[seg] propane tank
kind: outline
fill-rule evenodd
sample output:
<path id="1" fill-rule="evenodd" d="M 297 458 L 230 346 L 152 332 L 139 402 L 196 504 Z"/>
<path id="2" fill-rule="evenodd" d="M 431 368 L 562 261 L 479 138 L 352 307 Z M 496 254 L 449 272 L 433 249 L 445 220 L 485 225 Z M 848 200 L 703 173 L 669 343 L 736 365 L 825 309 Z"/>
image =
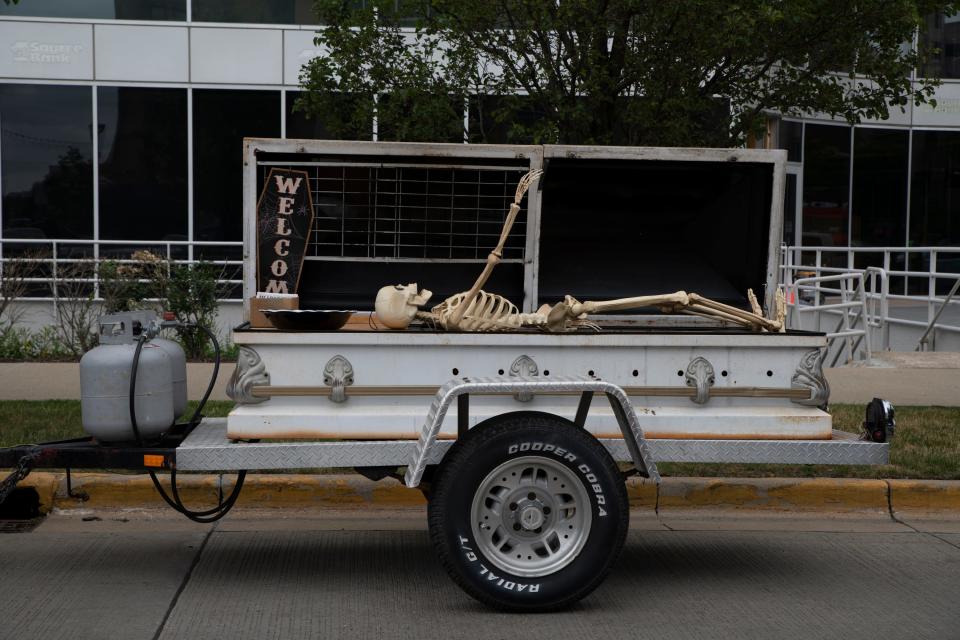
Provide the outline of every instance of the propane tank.
<path id="1" fill-rule="evenodd" d="M 174 404 L 174 418 L 178 418 L 186 412 L 187 400 L 186 359 L 182 348 L 177 342 L 156 336 L 161 326 L 160 318 L 155 312 L 147 310 L 139 310 L 115 314 L 104 315 L 100 320 L 100 344 L 113 344 L 136 343 L 143 332 L 147 332 L 151 337 L 148 343 L 161 347 L 171 360 L 172 380 Z M 165 319 L 172 320 L 172 313 L 168 319 L 165 313 Z"/>
<path id="2" fill-rule="evenodd" d="M 148 310 L 107 315 L 100 319 L 100 345 L 83 356 L 80 363 L 83 428 L 90 435 L 105 442 L 121 442 L 135 440 L 129 409 L 130 375 L 138 340 L 145 333 L 149 336 L 159 330 L 160 324 L 156 315 Z M 186 407 L 186 384 L 185 359 L 182 349 L 175 342 L 153 338 L 144 342 L 139 361 L 135 394 L 136 420 L 141 438 L 157 437 L 169 428 Z"/>
<path id="3" fill-rule="evenodd" d="M 86 353 L 80 363 L 82 424 L 88 434 L 104 442 L 127 442 L 135 439 L 130 416 L 129 399 L 131 369 L 136 349 L 134 344 L 100 345 Z M 147 343 L 141 349 L 135 392 L 135 411 L 140 436 L 145 439 L 159 436 L 174 423 L 174 404 L 170 358 L 161 347 Z"/>
<path id="4" fill-rule="evenodd" d="M 170 360 L 172 375 L 172 384 L 175 419 L 185 414 L 187 403 L 186 358 L 182 348 L 177 342 L 159 337 L 149 340 L 149 344 L 158 346 L 166 353 Z"/>

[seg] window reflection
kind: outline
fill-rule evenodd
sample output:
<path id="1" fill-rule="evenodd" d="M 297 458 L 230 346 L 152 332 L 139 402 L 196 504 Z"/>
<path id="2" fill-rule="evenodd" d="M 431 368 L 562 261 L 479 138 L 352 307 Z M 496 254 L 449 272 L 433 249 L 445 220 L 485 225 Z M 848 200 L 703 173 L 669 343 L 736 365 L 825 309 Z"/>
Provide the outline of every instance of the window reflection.
<path id="1" fill-rule="evenodd" d="M 164 20 L 177 21 L 186 19 L 186 0 L 22 0 L 16 4 L 0 4 L 0 16 L 26 16 L 37 17 L 118 19 L 141 20 Z"/>
<path id="2" fill-rule="evenodd" d="M 796 241 L 796 230 L 795 226 L 796 216 L 796 200 L 797 178 L 796 174 L 791 173 L 786 175 L 785 196 L 783 211 L 783 232 L 782 241 L 789 246 L 793 246 Z"/>
<path id="3" fill-rule="evenodd" d="M 313 0 L 192 0 L 192 17 L 194 21 L 240 23 L 284 24 L 318 24 L 313 8 Z"/>
<path id="4" fill-rule="evenodd" d="M 280 137 L 280 93 L 276 91 L 214 90 L 193 90 L 194 166 L 194 237 L 198 240 L 242 240 L 242 141 L 244 137 Z"/>
<path id="5" fill-rule="evenodd" d="M 779 124 L 778 131 L 778 148 L 787 150 L 788 158 L 788 162 L 802 162 L 802 146 L 803 124 L 799 122 L 781 120 Z"/>
<path id="6" fill-rule="evenodd" d="M 960 78 L 960 14 L 949 15 L 936 14 L 926 17 L 926 29 L 920 29 L 920 41 L 921 49 L 938 50 L 930 55 L 925 66 L 921 71 L 925 75 L 931 77 L 954 78 Z"/>
<path id="7" fill-rule="evenodd" d="M 906 241 L 905 225 L 906 219 L 906 198 L 909 133 L 902 130 L 857 128 L 854 135 L 854 168 L 853 175 L 852 244 L 860 246 L 902 246 Z"/>
<path id="8" fill-rule="evenodd" d="M 91 126 L 92 120 L 91 87 L 28 85 L 0 85 L 0 120 L 2 127 L 2 179 L 3 213 L 3 236 L 9 238 L 91 238 L 93 229 L 92 154 Z"/>
<path id="9" fill-rule="evenodd" d="M 107 239 L 187 240 L 187 107 L 185 90 L 123 87 L 100 87 L 98 92 L 99 146 L 99 195 L 100 237 Z"/>
<path id="10" fill-rule="evenodd" d="M 360 108 L 359 99 L 350 94 L 338 94 L 336 112 L 308 117 L 302 110 L 295 110 L 295 104 L 303 92 L 289 90 L 286 94 L 286 137 L 292 139 L 341 139 L 345 137 L 336 135 L 332 131 L 330 126 L 338 123 L 342 126 L 346 123 L 351 121 L 350 115 Z M 365 131 L 357 131 L 355 135 L 346 137 L 346 139 L 370 140 L 372 135 L 372 118 Z"/>
<path id="11" fill-rule="evenodd" d="M 845 126 L 817 125 L 807 123 L 806 128 L 803 192 L 802 244 L 806 246 L 846 246 L 848 242 L 848 225 L 850 150 L 850 128 Z"/>
<path id="12" fill-rule="evenodd" d="M 910 222 L 910 244 L 916 246 L 960 246 L 960 132 L 932 131 L 915 131 L 913 135 L 913 153 Z"/>

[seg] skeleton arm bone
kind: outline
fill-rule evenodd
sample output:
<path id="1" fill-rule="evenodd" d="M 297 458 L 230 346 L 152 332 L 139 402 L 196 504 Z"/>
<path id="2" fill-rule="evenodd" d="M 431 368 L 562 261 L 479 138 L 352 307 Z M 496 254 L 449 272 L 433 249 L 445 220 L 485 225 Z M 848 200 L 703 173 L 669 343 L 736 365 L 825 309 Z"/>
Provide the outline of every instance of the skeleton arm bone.
<path id="1" fill-rule="evenodd" d="M 458 329 L 468 307 L 476 297 L 489 278 L 497 264 L 501 261 L 505 244 L 520 209 L 520 202 L 530 186 L 540 178 L 543 172 L 542 170 L 533 170 L 522 176 L 515 193 L 515 198 L 508 213 L 497 245 L 489 254 L 483 270 L 473 286 L 466 292 L 462 304 L 455 309 L 447 321 L 450 328 Z"/>

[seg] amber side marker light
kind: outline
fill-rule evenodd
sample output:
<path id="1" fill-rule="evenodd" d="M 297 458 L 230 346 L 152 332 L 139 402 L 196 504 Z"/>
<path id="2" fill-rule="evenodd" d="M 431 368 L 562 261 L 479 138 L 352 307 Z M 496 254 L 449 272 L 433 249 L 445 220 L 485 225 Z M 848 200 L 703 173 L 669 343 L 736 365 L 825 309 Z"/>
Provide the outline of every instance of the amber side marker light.
<path id="1" fill-rule="evenodd" d="M 162 468 L 164 465 L 164 456 L 160 455 L 152 454 L 145 454 L 143 457 L 144 466 L 147 467 L 158 468 Z"/>

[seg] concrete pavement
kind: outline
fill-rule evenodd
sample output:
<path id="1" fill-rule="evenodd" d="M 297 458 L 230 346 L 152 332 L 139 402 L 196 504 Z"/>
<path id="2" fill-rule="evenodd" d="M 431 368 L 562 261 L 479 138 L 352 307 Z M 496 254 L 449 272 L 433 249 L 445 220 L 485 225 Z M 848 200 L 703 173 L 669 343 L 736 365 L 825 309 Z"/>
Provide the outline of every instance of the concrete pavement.
<path id="1" fill-rule="evenodd" d="M 394 513 L 345 510 L 288 514 L 240 509 L 215 526 L 193 524 L 161 511 L 106 511 L 54 514 L 32 533 L 0 535 L 0 638 L 196 638 L 423 638 L 698 638 L 960 638 L 960 526 L 957 522 L 895 521 L 886 516 L 732 515 L 720 512 L 680 511 L 658 518 L 649 508 L 635 512 L 624 554 L 605 584 L 573 610 L 557 614 L 524 616 L 495 613 L 469 599 L 445 576 L 429 545 L 422 508 L 408 508 Z"/>

